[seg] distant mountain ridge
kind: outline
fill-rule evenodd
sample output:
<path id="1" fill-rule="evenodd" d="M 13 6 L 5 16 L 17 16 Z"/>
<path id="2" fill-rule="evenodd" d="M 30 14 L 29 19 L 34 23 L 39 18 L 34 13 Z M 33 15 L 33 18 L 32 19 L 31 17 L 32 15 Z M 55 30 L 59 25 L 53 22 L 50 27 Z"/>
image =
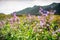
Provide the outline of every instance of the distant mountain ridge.
<path id="1" fill-rule="evenodd" d="M 39 8 L 41 7 L 46 10 L 52 10 L 50 9 L 55 10 L 56 10 L 56 13 L 54 13 L 60 15 L 60 3 L 53 3 L 51 4 L 46 6 L 38 6 L 34 5 L 36 6 L 26 8 L 20 11 L 17 11 L 16 13 L 17 15 L 26 14 L 38 15 L 41 14 L 39 12 Z"/>

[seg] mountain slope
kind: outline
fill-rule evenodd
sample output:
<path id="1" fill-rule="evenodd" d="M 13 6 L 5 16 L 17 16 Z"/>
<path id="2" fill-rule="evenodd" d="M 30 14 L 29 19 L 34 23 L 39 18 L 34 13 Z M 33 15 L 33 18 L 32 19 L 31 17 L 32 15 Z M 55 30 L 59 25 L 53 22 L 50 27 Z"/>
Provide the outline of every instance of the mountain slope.
<path id="1" fill-rule="evenodd" d="M 41 14 L 39 12 L 39 8 L 42 7 L 44 8 L 42 9 L 48 10 L 52 10 L 50 9 L 55 10 L 56 10 L 56 13 L 54 14 L 59 14 L 60 16 L 60 3 L 52 3 L 52 4 L 45 6 L 38 6 L 34 5 L 36 6 L 26 8 L 20 11 L 17 11 L 16 13 L 17 15 L 26 14 L 38 15 Z"/>

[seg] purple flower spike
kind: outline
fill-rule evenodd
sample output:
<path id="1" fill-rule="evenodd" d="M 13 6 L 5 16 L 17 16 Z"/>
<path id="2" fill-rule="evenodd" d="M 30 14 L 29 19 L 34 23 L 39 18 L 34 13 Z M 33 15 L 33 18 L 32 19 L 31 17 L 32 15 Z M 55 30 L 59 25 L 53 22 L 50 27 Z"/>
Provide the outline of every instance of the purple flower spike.
<path id="1" fill-rule="evenodd" d="M 40 7 L 39 11 L 42 15 L 43 13 L 43 8 Z"/>
<path id="2" fill-rule="evenodd" d="M 41 7 L 39 11 L 42 15 L 47 16 L 48 16 L 49 13 L 50 12 L 43 9 Z"/>
<path id="3" fill-rule="evenodd" d="M 13 19 L 10 19 L 10 24 L 13 24 Z"/>
<path id="4" fill-rule="evenodd" d="M 40 16 L 36 16 L 38 17 L 39 20 L 40 18 Z"/>
<path id="5" fill-rule="evenodd" d="M 13 16 L 16 17 L 16 12 L 15 13 L 14 11 Z"/>
<path id="6" fill-rule="evenodd" d="M 41 8 L 40 6 L 40 10 L 43 10 L 42 6 Z"/>
<path id="7" fill-rule="evenodd" d="M 32 18 L 30 14 L 28 14 L 29 19 L 31 19 Z"/>
<path id="8" fill-rule="evenodd" d="M 13 14 L 14 19 L 13 17 L 13 19 L 14 20 L 15 22 L 17 18 L 16 13 L 15 11 Z"/>
<path id="9" fill-rule="evenodd" d="M 40 22 L 40 26 L 43 27 L 44 24 L 41 20 Z"/>

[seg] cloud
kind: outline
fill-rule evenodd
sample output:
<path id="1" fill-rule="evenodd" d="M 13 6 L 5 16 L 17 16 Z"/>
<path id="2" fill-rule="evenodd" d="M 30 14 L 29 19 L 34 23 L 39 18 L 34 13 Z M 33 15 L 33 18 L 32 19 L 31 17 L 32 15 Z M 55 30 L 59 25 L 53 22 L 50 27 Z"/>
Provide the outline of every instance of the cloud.
<path id="1" fill-rule="evenodd" d="M 0 0 L 1 1 L 36 1 L 34 0 Z"/>
<path id="2" fill-rule="evenodd" d="M 60 0 L 27 0 L 29 1 L 25 0 L 21 1 L 22 0 L 7 0 L 9 1 L 5 0 L 0 0 L 0 14 L 1 12 L 7 14 L 11 13 L 15 11 L 18 11 L 24 9 L 28 7 L 33 7 L 35 5 L 42 5 L 40 6 L 48 5 L 54 2 L 60 3 Z"/>

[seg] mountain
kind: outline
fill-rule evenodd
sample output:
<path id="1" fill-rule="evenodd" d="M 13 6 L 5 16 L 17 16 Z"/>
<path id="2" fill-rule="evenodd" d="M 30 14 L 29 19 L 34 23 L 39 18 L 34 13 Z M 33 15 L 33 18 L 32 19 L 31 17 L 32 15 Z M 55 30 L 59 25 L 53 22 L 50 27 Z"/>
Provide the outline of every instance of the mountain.
<path id="1" fill-rule="evenodd" d="M 60 15 L 60 3 L 52 3 L 52 4 L 45 6 L 39 6 L 35 5 L 36 6 L 26 8 L 20 11 L 17 11 L 16 13 L 17 15 L 26 14 L 38 15 L 40 15 L 39 10 L 40 7 L 41 7 L 46 10 L 52 10 L 50 9 L 55 10 L 56 10 L 56 13 L 54 13 Z"/>
<path id="2" fill-rule="evenodd" d="M 20 11 L 16 12 L 17 14 L 18 15 L 23 14 L 27 14 L 38 15 L 39 14 L 39 10 L 40 6 L 36 6 L 32 7 L 26 8 Z"/>

